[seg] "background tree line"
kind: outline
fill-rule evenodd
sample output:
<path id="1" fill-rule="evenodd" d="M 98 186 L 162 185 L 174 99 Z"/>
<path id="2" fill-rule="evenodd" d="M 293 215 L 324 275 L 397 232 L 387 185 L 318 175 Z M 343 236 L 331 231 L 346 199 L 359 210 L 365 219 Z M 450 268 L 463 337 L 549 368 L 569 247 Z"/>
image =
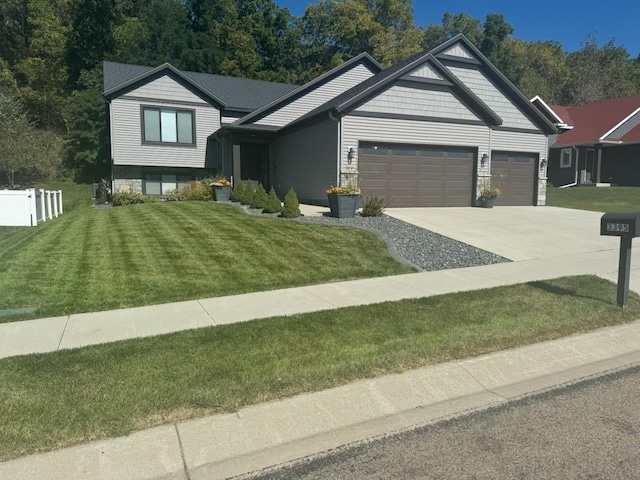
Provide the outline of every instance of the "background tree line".
<path id="1" fill-rule="evenodd" d="M 93 180 L 108 174 L 107 120 L 102 90 L 102 60 L 156 66 L 166 61 L 183 70 L 301 84 L 366 50 L 386 67 L 414 53 L 431 48 L 458 33 L 464 33 L 526 96 L 540 95 L 550 103 L 574 105 L 640 92 L 640 56 L 631 59 L 625 48 L 611 41 L 600 45 L 595 33 L 588 33 L 579 51 L 566 52 L 558 41 L 532 42 L 518 40 L 502 15 L 488 14 L 483 21 L 464 14 L 445 14 L 441 22 L 417 28 L 414 23 L 412 0 L 317 0 L 298 18 L 271 0 L 4 0 L 0 5 L 0 170 L 5 174 L 0 183 L 27 183 L 47 175 L 73 175 L 79 180 Z"/>

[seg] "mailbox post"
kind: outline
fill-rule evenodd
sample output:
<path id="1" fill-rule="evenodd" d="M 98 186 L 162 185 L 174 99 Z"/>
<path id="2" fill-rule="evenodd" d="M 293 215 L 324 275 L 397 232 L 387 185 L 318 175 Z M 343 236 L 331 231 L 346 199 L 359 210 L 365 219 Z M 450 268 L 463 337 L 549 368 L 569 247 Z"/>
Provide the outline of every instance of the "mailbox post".
<path id="1" fill-rule="evenodd" d="M 640 236 L 640 213 L 636 212 L 611 212 L 604 214 L 601 218 L 601 235 L 616 236 L 620 236 L 620 249 L 618 279 L 617 300 L 618 305 L 623 308 L 627 305 L 629 294 L 630 266 L 631 256 L 632 239 L 636 237 Z"/>

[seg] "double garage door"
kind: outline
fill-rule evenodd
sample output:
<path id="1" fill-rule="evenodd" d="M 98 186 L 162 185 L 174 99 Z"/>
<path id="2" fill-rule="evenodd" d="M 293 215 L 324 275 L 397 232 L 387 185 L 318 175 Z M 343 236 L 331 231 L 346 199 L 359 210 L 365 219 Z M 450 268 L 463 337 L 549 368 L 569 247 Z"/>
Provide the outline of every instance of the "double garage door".
<path id="1" fill-rule="evenodd" d="M 475 199 L 475 158 L 477 150 L 473 148 L 420 146 L 411 145 L 360 143 L 359 158 L 360 185 L 364 195 L 375 195 L 385 199 L 390 207 L 439 207 L 472 206 Z M 499 199 L 501 205 L 533 205 L 535 157 L 527 153 L 530 162 L 528 171 L 520 154 L 495 153 L 498 158 L 492 168 L 503 194 Z"/>
<path id="2" fill-rule="evenodd" d="M 359 154 L 360 187 L 365 195 L 374 195 L 386 199 L 390 207 L 402 207 L 471 206 L 473 198 L 473 180 L 475 149 L 466 148 L 399 145 L 387 145 L 361 144 Z"/>

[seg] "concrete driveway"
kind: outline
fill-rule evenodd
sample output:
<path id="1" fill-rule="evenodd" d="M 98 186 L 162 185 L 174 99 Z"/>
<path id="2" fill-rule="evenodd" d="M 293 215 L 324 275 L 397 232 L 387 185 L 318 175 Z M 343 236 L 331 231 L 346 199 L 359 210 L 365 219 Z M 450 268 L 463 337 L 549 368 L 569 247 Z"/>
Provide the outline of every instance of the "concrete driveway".
<path id="1" fill-rule="evenodd" d="M 384 212 L 390 216 L 516 261 L 567 256 L 614 249 L 618 250 L 619 240 L 614 237 L 603 237 L 599 235 L 601 213 L 552 207 L 497 207 L 492 209 L 474 208 L 390 208 Z"/>

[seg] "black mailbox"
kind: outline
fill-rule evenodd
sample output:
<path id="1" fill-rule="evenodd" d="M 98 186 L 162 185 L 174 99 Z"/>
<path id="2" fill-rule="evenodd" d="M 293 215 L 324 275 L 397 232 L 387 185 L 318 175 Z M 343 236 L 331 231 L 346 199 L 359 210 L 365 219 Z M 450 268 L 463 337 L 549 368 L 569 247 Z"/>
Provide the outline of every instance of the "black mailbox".
<path id="1" fill-rule="evenodd" d="M 612 212 L 606 213 L 601 217 L 601 235 L 618 236 L 629 236 L 632 238 L 640 236 L 640 213 L 636 212 Z"/>
<path id="2" fill-rule="evenodd" d="M 629 283 L 632 239 L 636 237 L 640 236 L 640 212 L 610 212 L 604 214 L 601 218 L 601 235 L 614 236 L 620 236 L 620 249 L 618 279 L 617 301 L 619 306 L 623 307 L 627 306 L 629 293 Z"/>

